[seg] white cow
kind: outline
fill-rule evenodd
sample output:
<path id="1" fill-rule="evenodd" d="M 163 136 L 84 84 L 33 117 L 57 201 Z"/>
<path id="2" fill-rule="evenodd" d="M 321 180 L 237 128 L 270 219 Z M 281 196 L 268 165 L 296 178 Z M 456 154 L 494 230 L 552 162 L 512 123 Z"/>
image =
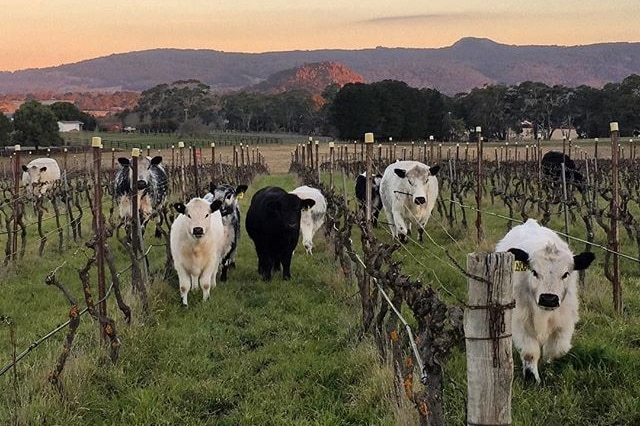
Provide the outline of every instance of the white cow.
<path id="1" fill-rule="evenodd" d="M 172 224 L 170 232 L 170 246 L 175 268 L 178 274 L 182 305 L 187 306 L 187 296 L 190 289 L 195 290 L 199 284 L 203 292 L 203 301 L 208 300 L 210 289 L 216 287 L 216 276 L 221 259 L 224 234 L 222 219 L 219 209 L 222 203 L 217 199 L 210 203 L 200 198 L 193 198 L 186 206 L 182 203 L 175 203 L 174 208 L 179 214 Z"/>
<path id="2" fill-rule="evenodd" d="M 315 234 L 324 223 L 327 205 L 324 197 L 320 190 L 305 185 L 295 189 L 290 193 L 297 195 L 301 200 L 310 199 L 314 200 L 315 204 L 310 208 L 303 209 L 301 213 L 300 225 L 300 229 L 302 236 L 303 244 L 308 254 L 312 254 L 313 246 L 313 238 Z"/>
<path id="3" fill-rule="evenodd" d="M 594 253 L 586 252 L 574 256 L 566 242 L 550 229 L 539 225 L 535 220 L 530 219 L 525 223 L 515 227 L 496 245 L 496 252 L 510 251 L 516 259 L 513 278 L 513 293 L 516 304 L 512 319 L 513 342 L 520 353 L 525 379 L 534 378 L 539 384 L 538 362 L 542 354 L 544 361 L 549 362 L 564 355 L 570 350 L 572 336 L 578 319 L 577 275 L 575 271 L 587 269 L 595 258 Z"/>
<path id="4" fill-rule="evenodd" d="M 26 187 L 29 195 L 33 195 L 37 198 L 44 196 L 46 193 L 55 183 L 60 181 L 61 173 L 57 161 L 51 158 L 38 158 L 33 160 L 26 165 L 22 165 L 23 172 L 22 181 L 22 185 Z"/>
<path id="5" fill-rule="evenodd" d="M 382 202 L 393 236 L 403 242 L 410 230 L 411 223 L 415 223 L 418 228 L 419 240 L 422 241 L 423 230 L 435 205 L 438 194 L 438 181 L 436 175 L 440 167 L 436 166 L 430 167 L 418 161 L 397 161 L 386 168 L 380 183 L 380 194 Z"/>

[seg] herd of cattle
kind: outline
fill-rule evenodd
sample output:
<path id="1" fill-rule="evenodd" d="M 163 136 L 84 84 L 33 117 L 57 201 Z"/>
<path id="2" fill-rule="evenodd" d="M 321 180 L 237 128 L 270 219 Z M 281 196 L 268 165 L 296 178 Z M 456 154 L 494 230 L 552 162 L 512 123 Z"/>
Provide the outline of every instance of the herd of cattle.
<path id="1" fill-rule="evenodd" d="M 515 257 L 513 292 L 516 303 L 512 319 L 513 342 L 520 353 L 525 378 L 540 381 L 538 362 L 540 358 L 550 361 L 567 353 L 571 347 L 571 341 L 578 318 L 577 271 L 587 269 L 596 257 L 588 251 L 575 256 L 567 244 L 553 231 L 530 219 L 526 223 L 512 228 L 496 246 L 496 252 L 512 252 Z M 204 300 L 208 299 L 219 271 L 221 281 L 227 281 L 229 269 L 235 267 L 236 253 L 241 232 L 241 215 L 238 201 L 248 189 L 246 185 L 211 184 L 207 194 L 184 203 L 178 202 L 172 205 L 178 214 L 170 228 L 170 248 L 178 278 L 182 304 L 187 307 L 189 291 L 201 288 Z M 264 281 L 270 280 L 274 272 L 281 270 L 283 280 L 291 279 L 291 261 L 301 233 L 305 251 L 311 255 L 313 251 L 313 237 L 323 224 L 327 208 L 325 197 L 317 188 L 302 186 L 291 191 L 276 187 L 260 188 L 252 197 L 245 222 L 247 234 L 254 243 L 258 262 L 258 273 Z M 379 212 L 384 209 L 392 236 L 404 243 L 415 225 L 420 242 L 438 195 L 437 165 L 431 167 L 418 161 L 398 161 L 389 165 L 382 175 L 371 176 L 372 222 L 377 225 Z M 168 192 L 168 175 L 161 163 L 162 157 L 144 158 L 137 177 L 132 176 L 130 159 L 120 158 L 114 191 L 120 217 L 124 221 L 131 218 L 131 199 L 133 184 L 137 189 L 140 214 L 144 224 L 165 204 Z M 23 167 L 23 182 L 32 196 L 41 197 L 60 177 L 60 169 L 54 159 L 40 157 Z M 558 177 L 559 164 L 564 162 L 566 175 L 576 184 L 581 184 L 581 177 L 572 161 L 559 153 L 548 153 L 542 160 L 545 174 Z M 355 188 L 356 197 L 362 207 L 366 199 L 366 173 L 356 177 Z"/>

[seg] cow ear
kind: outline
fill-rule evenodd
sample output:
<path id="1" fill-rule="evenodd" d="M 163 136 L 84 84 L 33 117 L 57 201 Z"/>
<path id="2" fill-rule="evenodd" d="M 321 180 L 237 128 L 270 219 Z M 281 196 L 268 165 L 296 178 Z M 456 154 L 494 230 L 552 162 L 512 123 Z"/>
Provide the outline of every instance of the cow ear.
<path id="1" fill-rule="evenodd" d="M 118 161 L 117 159 L 118 163 L 122 165 L 122 166 L 126 166 L 130 165 L 130 162 L 128 158 L 120 157 L 119 156 Z"/>
<path id="2" fill-rule="evenodd" d="M 245 192 L 248 188 L 248 186 L 246 185 L 238 185 L 235 191 L 237 195 L 238 194 L 241 194 Z"/>
<path id="3" fill-rule="evenodd" d="M 308 209 L 312 208 L 315 204 L 315 200 L 311 199 L 305 199 L 301 200 L 301 209 Z"/>
<path id="4" fill-rule="evenodd" d="M 41 167 L 40 170 L 41 173 L 45 172 L 47 169 L 47 167 L 45 166 L 43 167 Z"/>
<path id="5" fill-rule="evenodd" d="M 157 165 L 161 163 L 162 161 L 162 156 L 155 156 L 150 160 L 150 164 L 153 165 Z"/>
<path id="6" fill-rule="evenodd" d="M 405 178 L 406 176 L 406 171 L 404 169 L 400 169 L 396 168 L 397 169 L 394 169 L 395 174 L 401 178 Z"/>
<path id="7" fill-rule="evenodd" d="M 584 252 L 580 254 L 575 256 L 574 257 L 574 270 L 584 270 L 588 268 L 595 258 L 595 254 L 591 252 Z"/>
<path id="8" fill-rule="evenodd" d="M 440 170 L 440 166 L 439 165 L 435 165 L 435 166 L 430 167 L 429 171 L 432 176 L 435 176 L 438 172 Z"/>
<path id="9" fill-rule="evenodd" d="M 211 203 L 210 208 L 211 212 L 215 212 L 215 211 L 219 210 L 222 205 L 222 201 L 217 199 Z"/>
<path id="10" fill-rule="evenodd" d="M 176 211 L 181 214 L 184 214 L 186 210 L 186 206 L 181 202 L 176 202 L 178 203 L 174 203 L 173 206 Z"/>
<path id="11" fill-rule="evenodd" d="M 528 264 L 529 262 L 529 257 L 528 253 L 523 250 L 516 248 L 511 248 L 507 250 L 507 251 L 511 253 L 515 256 L 515 260 L 518 261 Z"/>
<path id="12" fill-rule="evenodd" d="M 26 171 L 27 173 L 28 169 L 26 165 L 22 165 L 22 169 L 25 173 Z"/>

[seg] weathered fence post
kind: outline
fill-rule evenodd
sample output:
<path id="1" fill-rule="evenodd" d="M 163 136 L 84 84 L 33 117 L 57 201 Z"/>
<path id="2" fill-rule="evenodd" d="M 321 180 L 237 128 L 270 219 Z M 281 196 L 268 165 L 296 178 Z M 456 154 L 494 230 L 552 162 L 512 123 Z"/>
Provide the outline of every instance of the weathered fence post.
<path id="1" fill-rule="evenodd" d="M 14 161 L 13 166 L 14 185 L 13 214 L 11 251 L 10 256 L 15 262 L 18 251 L 18 223 L 19 213 L 21 208 L 20 203 L 20 184 L 22 175 L 21 170 L 20 157 L 21 147 L 18 143 L 14 147 Z"/>
<path id="2" fill-rule="evenodd" d="M 610 122 L 611 142 L 611 158 L 612 166 L 611 187 L 610 216 L 611 223 L 609 241 L 609 245 L 612 252 L 612 273 L 611 278 L 613 294 L 613 303 L 616 313 L 621 314 L 623 309 L 622 290 L 619 275 L 619 255 L 618 257 L 619 245 L 618 227 L 619 209 L 618 203 L 619 197 L 619 187 L 618 164 L 619 156 L 618 133 L 619 130 L 617 122 Z"/>
<path id="3" fill-rule="evenodd" d="M 179 140 L 178 145 L 179 152 L 180 172 L 180 181 L 181 199 L 184 200 L 186 199 L 186 179 L 185 172 L 184 149 L 184 142 Z"/>
<path id="4" fill-rule="evenodd" d="M 215 183 L 215 142 L 213 142 L 210 144 L 211 150 L 211 181 Z"/>
<path id="5" fill-rule="evenodd" d="M 374 133 L 364 133 L 364 139 L 366 151 L 366 184 L 365 188 L 366 192 L 366 222 L 369 232 L 371 231 L 370 227 L 371 223 L 372 211 L 372 198 L 371 194 L 372 190 L 372 183 L 373 179 L 372 174 L 372 157 L 373 151 Z"/>
<path id="6" fill-rule="evenodd" d="M 476 217 L 476 221 L 477 241 L 480 242 L 484 239 L 482 228 L 482 219 L 481 208 L 483 181 L 482 177 L 483 173 L 482 166 L 483 168 L 482 142 L 482 138 L 481 127 L 477 125 L 476 129 L 477 143 L 477 177 L 476 200 L 476 206 L 477 212 Z"/>
<path id="7" fill-rule="evenodd" d="M 497 253 L 472 253 L 467 256 L 468 288 L 468 300 L 464 315 L 464 326 L 467 360 L 467 425 L 511 425 L 511 407 L 513 372 L 511 325 L 512 310 L 514 306 L 512 291 L 513 255 L 507 252 Z"/>
<path id="8" fill-rule="evenodd" d="M 192 150 L 193 163 L 194 183 L 195 186 L 194 191 L 194 196 L 198 197 L 200 192 L 199 179 L 199 172 L 197 158 L 197 150 L 194 146 Z"/>
<path id="9" fill-rule="evenodd" d="M 329 161 L 330 165 L 329 174 L 329 185 L 331 190 L 333 190 L 333 183 L 334 161 L 334 153 L 335 143 L 333 142 L 329 142 Z"/>
<path id="10" fill-rule="evenodd" d="M 315 139 L 315 167 L 318 177 L 318 183 L 322 182 L 321 181 L 321 178 L 319 158 L 319 141 Z"/>
<path id="11" fill-rule="evenodd" d="M 432 164 L 434 161 L 434 136 L 430 134 L 429 139 L 430 148 L 429 160 Z"/>
<path id="12" fill-rule="evenodd" d="M 96 261 L 98 294 L 98 312 L 101 317 L 106 317 L 107 313 L 107 306 L 105 298 L 106 292 L 105 282 L 104 255 L 104 239 L 105 235 L 104 228 L 104 218 L 102 208 L 101 164 L 102 164 L 101 154 L 102 146 L 102 141 L 100 137 L 92 137 L 91 145 L 93 156 L 94 188 L 93 218 L 94 232 L 96 240 Z M 100 324 L 101 337 L 104 341 L 108 338 L 105 328 Z"/>

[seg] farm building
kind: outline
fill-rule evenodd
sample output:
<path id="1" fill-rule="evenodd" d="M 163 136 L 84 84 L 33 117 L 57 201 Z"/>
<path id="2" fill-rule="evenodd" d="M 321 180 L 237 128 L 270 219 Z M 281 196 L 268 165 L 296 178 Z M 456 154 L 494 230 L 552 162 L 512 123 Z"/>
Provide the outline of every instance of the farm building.
<path id="1" fill-rule="evenodd" d="M 84 123 L 80 121 L 58 121 L 59 132 L 64 132 L 81 131 Z"/>

